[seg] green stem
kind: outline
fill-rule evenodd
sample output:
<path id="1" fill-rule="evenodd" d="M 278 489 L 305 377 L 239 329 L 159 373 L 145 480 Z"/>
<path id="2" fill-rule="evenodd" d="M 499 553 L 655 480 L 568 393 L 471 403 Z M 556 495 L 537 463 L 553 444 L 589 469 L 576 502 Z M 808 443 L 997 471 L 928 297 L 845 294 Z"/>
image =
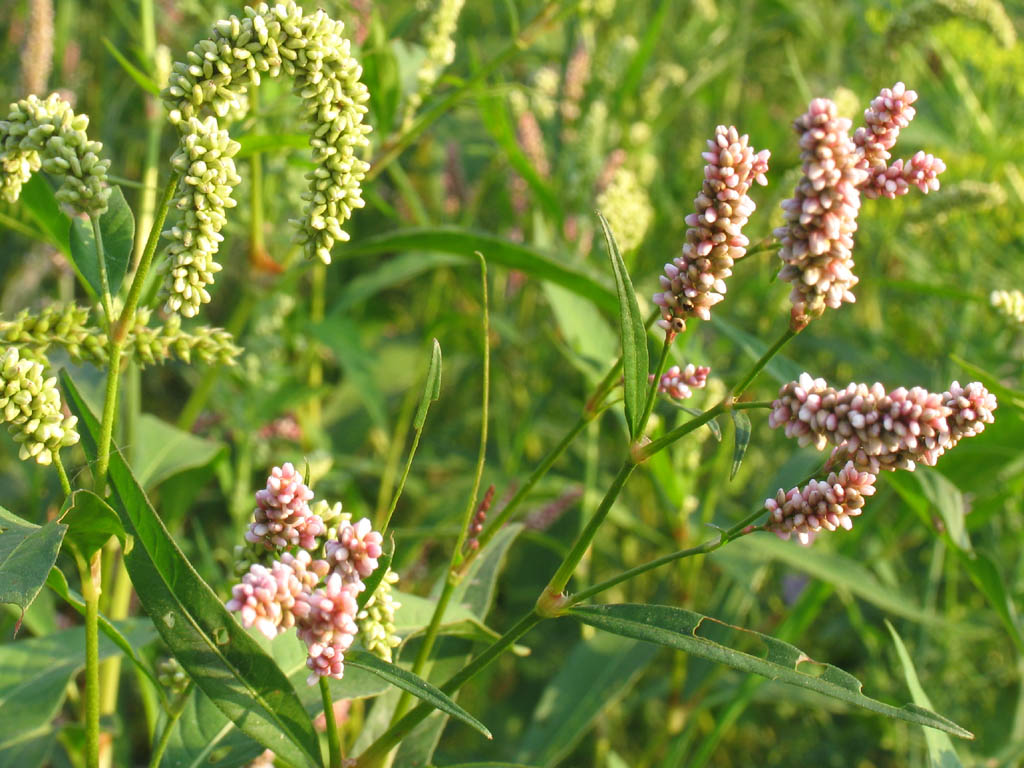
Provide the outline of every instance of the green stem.
<path id="1" fill-rule="evenodd" d="M 768 349 L 754 365 L 748 373 L 732 391 L 732 397 L 738 398 L 747 388 L 768 363 L 782 348 L 790 340 L 798 333 L 788 327 L 781 337 Z"/>
<path id="2" fill-rule="evenodd" d="M 663 436 L 638 449 L 637 453 L 638 461 L 643 461 L 659 451 L 675 442 L 687 434 L 702 426 L 728 410 L 724 401 L 670 431 Z"/>
<path id="3" fill-rule="evenodd" d="M 473 484 L 462 519 L 459 536 L 453 549 L 441 594 L 421 643 L 412 668 L 413 674 L 420 675 L 428 660 L 435 643 L 444 614 L 455 588 L 461 579 L 458 568 L 463 559 L 463 552 L 474 517 L 486 456 L 489 414 L 490 368 L 490 331 L 486 260 L 479 254 L 481 265 L 481 282 L 483 313 L 483 372 L 480 440 Z M 411 694 L 403 692 L 398 701 L 392 719 L 393 723 L 405 713 L 411 700 Z"/>
<path id="4" fill-rule="evenodd" d="M 62 462 L 58 451 L 54 451 L 53 456 L 54 464 L 57 470 L 62 491 L 65 497 L 71 496 L 72 491 L 69 480 Z"/>
<path id="5" fill-rule="evenodd" d="M 404 490 L 418 446 L 423 430 L 420 428 L 415 430 L 412 444 L 401 476 L 385 515 L 376 527 L 383 537 L 387 530 L 400 498 Z M 396 433 L 395 439 L 397 443 L 398 436 Z"/>
<path id="6" fill-rule="evenodd" d="M 649 384 L 645 399 L 644 408 L 640 422 L 641 426 L 641 435 L 645 429 L 655 404 L 660 380 L 673 340 L 673 336 L 667 332 L 659 360 L 654 371 L 654 375 Z"/>
<path id="7" fill-rule="evenodd" d="M 467 664 L 463 669 L 440 687 L 443 692 L 450 695 L 492 663 L 517 641 L 541 621 L 542 617 L 533 610 L 523 617 L 500 638 Z M 394 724 L 364 751 L 357 761 L 360 768 L 372 768 L 380 764 L 391 750 L 419 723 L 435 710 L 430 704 L 420 704 Z"/>
<path id="8" fill-rule="evenodd" d="M 538 601 L 537 612 L 542 616 L 548 617 L 557 615 L 561 612 L 559 607 L 563 599 L 562 595 L 570 578 L 589 547 L 600 526 L 603 522 L 629 477 L 637 466 L 631 459 L 626 459 L 604 497 L 554 575 L 549 582 Z"/>
<path id="9" fill-rule="evenodd" d="M 110 331 L 114 322 L 112 300 L 109 287 L 108 275 L 105 262 L 105 255 L 100 222 L 100 216 L 96 214 L 90 214 L 89 216 L 93 231 L 101 285 L 101 298 L 107 323 L 107 330 Z"/>
<path id="10" fill-rule="evenodd" d="M 333 703 L 327 677 L 321 675 L 319 682 L 325 720 L 329 752 L 329 768 L 342 768 L 342 755 L 339 731 L 334 711 Z"/>
<path id="11" fill-rule="evenodd" d="M 159 740 L 154 747 L 149 764 L 149 768 L 158 768 L 173 733 L 174 727 L 184 710 L 193 686 L 190 680 L 186 687 L 168 713 L 168 717 L 160 736 Z"/>
<path id="12" fill-rule="evenodd" d="M 100 709 L 98 631 L 99 602 L 102 564 L 101 550 L 97 550 L 88 563 L 78 557 L 78 562 L 86 611 L 85 616 L 85 710 L 86 764 L 87 768 L 99 768 L 99 731 Z"/>

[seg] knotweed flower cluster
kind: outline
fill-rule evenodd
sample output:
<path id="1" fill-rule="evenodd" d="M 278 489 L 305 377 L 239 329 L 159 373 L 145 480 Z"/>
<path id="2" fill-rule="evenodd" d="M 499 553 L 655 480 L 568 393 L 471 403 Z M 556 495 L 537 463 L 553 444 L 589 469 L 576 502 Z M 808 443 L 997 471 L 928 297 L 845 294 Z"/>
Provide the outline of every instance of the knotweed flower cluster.
<path id="1" fill-rule="evenodd" d="M 44 378 L 44 365 L 37 361 L 22 358 L 16 348 L 9 348 L 0 358 L 0 421 L 6 423 L 16 442 L 20 444 L 19 457 L 23 460 L 31 458 L 41 465 L 49 465 L 62 447 L 74 445 L 80 440 L 76 431 L 77 417 L 63 415 L 60 397 L 54 377 Z"/>
<path id="2" fill-rule="evenodd" d="M 685 400 L 692 396 L 692 389 L 701 389 L 705 387 L 710 370 L 709 366 L 697 366 L 689 364 L 681 370 L 679 366 L 672 366 L 661 376 L 658 386 L 658 391 L 675 400 Z M 649 374 L 649 381 L 654 381 L 654 374 Z"/>
<path id="3" fill-rule="evenodd" d="M 788 539 L 794 532 L 801 544 L 809 544 L 814 534 L 823 530 L 834 531 L 840 528 L 851 530 L 853 523 L 852 518 L 861 514 L 866 496 L 874 495 L 876 475 L 867 472 L 859 471 L 850 460 L 839 473 L 831 472 L 826 480 L 811 480 L 803 489 L 794 487 L 787 492 L 780 489 L 776 496 L 765 501 L 765 508 L 771 513 L 765 529 L 775 532 L 780 538 Z"/>
<path id="4" fill-rule="evenodd" d="M 1024 324 L 1024 294 L 1019 290 L 1016 289 L 1012 290 L 994 290 L 990 295 L 990 304 L 1006 317 L 1020 324 Z"/>
<path id="5" fill-rule="evenodd" d="M 343 677 L 344 654 L 362 631 L 367 649 L 388 659 L 398 642 L 394 632 L 394 611 L 400 606 L 392 600 L 390 590 L 398 575 L 388 573 L 361 612 L 358 606 L 358 595 L 365 590 L 364 580 L 376 570 L 382 551 L 382 538 L 366 518 L 353 523 L 350 515 L 341 512 L 341 505 L 319 501 L 310 506 L 314 494 L 291 464 L 287 463 L 272 469 L 265 488 L 257 492 L 253 519 L 246 534 L 249 556 L 241 582 L 234 587 L 226 608 L 239 614 L 244 627 L 255 627 L 270 639 L 293 626 L 308 648 L 309 684 L 313 684 L 319 676 Z"/>
<path id="6" fill-rule="evenodd" d="M 794 128 L 801 136 L 800 140 L 803 176 L 798 183 L 793 197 L 783 202 L 785 225 L 773 233 L 783 242 L 780 257 L 784 263 L 779 278 L 792 284 L 790 299 L 792 304 L 791 327 L 799 331 L 828 307 L 837 308 L 844 302 L 856 301 L 851 289 L 859 282 L 853 271 L 852 247 L 860 201 L 859 188 L 868 178 L 855 144 L 849 136 L 850 120 L 838 116 L 836 105 L 831 100 L 818 98 L 812 101 L 807 112 L 795 121 Z"/>
<path id="7" fill-rule="evenodd" d="M 64 348 L 74 362 L 88 362 L 102 368 L 109 363 L 109 346 L 107 334 L 90 322 L 88 309 L 74 304 L 54 303 L 34 314 L 25 309 L 11 320 L 0 319 L 0 341 L 29 352 L 34 358 L 44 355 L 52 345 Z M 164 363 L 173 358 L 190 362 L 194 357 L 206 363 L 233 365 L 241 349 L 235 345 L 233 336 L 224 329 L 202 326 L 187 332 L 182 329 L 180 317 L 171 315 L 162 325 L 150 326 L 151 310 L 144 308 L 136 310 L 135 322 L 130 326 L 125 339 L 124 353 L 141 366 Z M 120 303 L 115 299 L 115 311 L 120 312 Z"/>
<path id="8" fill-rule="evenodd" d="M 888 161 L 901 129 L 907 127 L 916 113 L 912 104 L 918 99 L 915 91 L 906 89 L 904 83 L 898 82 L 891 88 L 883 88 L 864 113 L 866 125 L 857 129 L 853 137 L 859 159 L 859 167 L 869 174 L 862 183 L 861 190 L 868 199 L 883 196 L 891 199 L 907 193 L 912 184 L 926 194 L 939 188 L 938 176 L 946 169 L 942 160 L 924 152 L 918 152 L 909 160 L 898 159 L 890 165 Z"/>
<path id="9" fill-rule="evenodd" d="M 75 114 L 68 103 L 55 93 L 43 99 L 33 95 L 11 104 L 7 119 L 0 122 L 0 191 L 8 202 L 18 201 L 23 183 L 27 182 L 32 174 L 40 169 L 62 181 L 56 198 L 85 214 L 100 215 L 106 210 L 110 191 L 106 184 L 110 160 L 101 159 L 102 144 L 89 139 L 86 133 L 89 122 L 88 116 Z"/>
<path id="10" fill-rule="evenodd" d="M 710 308 L 722 300 L 726 291 L 725 280 L 731 275 L 734 262 L 745 255 L 749 241 L 741 231 L 756 206 L 746 193 L 754 182 L 765 185 L 770 154 L 767 149 L 756 153 L 749 145 L 747 135 L 739 135 L 735 127 L 719 126 L 703 157 L 707 161 L 701 193 L 694 200 L 696 212 L 686 217 L 688 228 L 681 256 L 666 266 L 660 280 L 663 291 L 654 295 L 653 300 L 661 309 L 662 319 L 658 322 L 664 329 L 679 333 L 685 329 L 688 317 L 710 320 Z"/>
<path id="11" fill-rule="evenodd" d="M 214 260 L 224 208 L 231 207 L 231 188 L 239 182 L 230 158 L 237 149 L 217 121 L 240 109 L 249 85 L 259 85 L 263 73 L 275 78 L 282 71 L 294 79 L 293 92 L 302 99 L 302 117 L 309 123 L 315 168 L 306 175 L 310 185 L 304 196 L 306 203 L 297 238 L 309 255 L 329 264 L 333 243 L 349 239 L 341 226 L 363 203 L 359 186 L 369 165 L 355 153 L 368 144 L 369 126 L 362 123 L 369 92 L 360 80 L 362 66 L 351 56 L 349 40 L 342 36 L 343 25 L 320 10 L 307 14 L 291 0 L 268 6 L 265 2 L 246 8 L 244 18 L 232 16 L 215 24 L 209 38 L 200 41 L 182 62 L 175 63 L 162 96 L 181 137 L 177 169 L 185 174 L 179 207 L 197 212 L 193 218 L 187 217 L 171 236 L 176 240 L 169 277 L 169 309 L 194 314 L 209 299 L 206 289 L 217 269 Z M 194 151 L 197 146 L 216 149 L 216 164 Z"/>
<path id="12" fill-rule="evenodd" d="M 634 171 L 625 165 L 619 165 L 613 172 L 607 185 L 597 198 L 597 206 L 606 217 L 622 252 L 632 251 L 640 245 L 655 215 L 647 192 Z"/>
<path id="13" fill-rule="evenodd" d="M 210 116 L 203 120 L 191 116 L 183 125 L 181 143 L 171 159 L 171 165 L 181 176 L 181 183 L 175 205 L 182 213 L 181 221 L 162 234 L 172 240 L 166 251 L 166 311 L 194 318 L 202 305 L 211 301 L 206 287 L 213 284 L 215 275 L 222 268 L 214 258 L 224 237 L 220 233 L 226 222 L 226 209 L 237 205 L 231 196 L 232 190 L 240 181 L 233 159 L 241 145 L 230 139 L 226 130 L 221 130 L 215 118 Z"/>
<path id="14" fill-rule="evenodd" d="M 914 469 L 918 462 L 933 466 L 941 455 L 964 438 L 978 434 L 992 421 L 997 399 L 981 384 L 976 382 L 963 387 L 955 380 L 944 393 L 932 393 L 920 387 L 900 388 L 887 392 L 879 382 L 872 385 L 851 383 L 842 391 L 831 387 L 822 379 L 814 379 L 804 372 L 798 381 L 788 383 L 781 388 L 769 419 L 771 428 L 784 427 L 787 436 L 797 438 L 801 445 L 812 445 L 820 451 L 830 443 L 837 449 L 836 455 L 848 457 L 857 469 L 875 473 L 881 470 Z"/>
<path id="15" fill-rule="evenodd" d="M 427 22 L 424 37 L 426 55 L 417 72 L 417 90 L 410 94 L 403 123 L 406 128 L 411 124 L 417 110 L 447 67 L 454 61 L 456 51 L 455 34 L 460 16 L 465 0 L 439 0 L 436 9 Z"/>

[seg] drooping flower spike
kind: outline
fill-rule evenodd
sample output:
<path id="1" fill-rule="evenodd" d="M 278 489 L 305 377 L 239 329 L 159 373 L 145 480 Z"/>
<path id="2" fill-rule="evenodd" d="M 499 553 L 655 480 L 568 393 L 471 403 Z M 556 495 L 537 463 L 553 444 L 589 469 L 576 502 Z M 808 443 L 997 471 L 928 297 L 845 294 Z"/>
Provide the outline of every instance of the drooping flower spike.
<path id="1" fill-rule="evenodd" d="M 888 393 L 880 383 L 870 385 L 853 383 L 841 390 L 831 387 L 822 379 L 813 379 L 806 373 L 781 388 L 769 419 L 771 428 L 784 427 L 787 436 L 797 438 L 801 445 L 811 445 L 820 450 L 831 444 L 860 470 L 876 473 L 881 470 L 914 469 L 918 462 L 933 466 L 941 455 L 964 438 L 978 434 L 994 421 L 993 412 L 997 406 L 996 398 L 980 383 L 975 382 L 963 387 L 955 380 L 945 393 L 932 393 L 918 386 L 909 390 L 901 387 Z"/>
<path id="2" fill-rule="evenodd" d="M 266 550 L 280 550 L 290 547 L 298 546 L 306 550 L 316 549 L 318 539 L 326 530 L 323 520 L 310 509 L 309 502 L 313 497 L 313 492 L 306 486 L 298 472 L 290 462 L 278 467 L 273 467 L 265 488 L 257 493 L 253 520 L 244 536 L 249 543 L 262 545 Z"/>
<path id="3" fill-rule="evenodd" d="M 61 448 L 77 444 L 80 436 L 75 429 L 78 419 L 74 416 L 64 416 L 59 392 L 56 387 L 56 377 L 44 377 L 44 365 L 38 361 L 22 358 L 17 348 L 8 348 L 0 358 L 0 423 L 6 423 L 16 442 L 20 444 L 19 456 L 23 461 L 30 458 L 42 465 L 49 465 Z"/>
<path id="4" fill-rule="evenodd" d="M 675 400 L 684 400 L 692 396 L 692 389 L 700 389 L 705 387 L 710 370 L 709 366 L 696 366 L 691 363 L 681 370 L 679 366 L 672 366 L 661 376 L 658 386 L 658 391 Z M 649 382 L 654 380 L 654 374 L 649 374 Z"/>
<path id="5" fill-rule="evenodd" d="M 866 497 L 875 494 L 875 475 L 868 472 L 859 471 L 851 460 L 837 473 L 832 471 L 826 480 L 812 480 L 801 489 L 794 487 L 787 492 L 780 489 L 775 497 L 765 500 L 765 508 L 769 511 L 770 516 L 765 528 L 776 533 L 780 538 L 787 539 L 795 533 L 802 544 L 809 544 L 814 534 L 823 530 L 834 531 L 840 528 L 851 530 L 854 517 L 860 515 Z"/>
<path id="6" fill-rule="evenodd" d="M 688 228 L 681 255 L 665 266 L 664 273 L 660 278 L 662 291 L 653 295 L 653 300 L 661 309 L 660 325 L 667 330 L 678 333 L 685 330 L 687 320 L 692 317 L 709 320 L 711 307 L 723 300 L 726 289 L 726 279 L 731 275 L 734 262 L 744 256 L 749 242 L 742 229 L 756 206 L 747 193 L 753 183 L 766 184 L 769 150 L 756 151 L 748 145 L 748 136 L 739 134 L 735 127 L 718 126 L 714 138 L 707 142 L 708 150 L 702 155 L 706 161 L 702 190 L 695 200 L 696 212 L 686 217 Z"/>

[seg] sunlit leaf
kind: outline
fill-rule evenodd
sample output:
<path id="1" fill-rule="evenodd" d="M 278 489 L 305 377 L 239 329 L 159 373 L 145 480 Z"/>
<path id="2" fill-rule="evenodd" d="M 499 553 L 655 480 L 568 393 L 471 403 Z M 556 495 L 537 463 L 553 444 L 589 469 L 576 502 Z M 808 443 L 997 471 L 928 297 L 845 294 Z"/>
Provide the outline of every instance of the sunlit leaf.
<path id="1" fill-rule="evenodd" d="M 732 409 L 730 413 L 734 424 L 734 448 L 732 465 L 730 473 L 730 481 L 735 477 L 741 465 L 750 442 L 752 429 L 750 418 L 745 411 Z"/>
<path id="2" fill-rule="evenodd" d="M 42 526 L 30 523 L 0 507 L 0 602 L 20 606 L 22 618 L 26 609 L 30 606 L 45 583 L 50 569 L 54 565 L 68 526 L 54 519 Z"/>
<path id="3" fill-rule="evenodd" d="M 116 295 L 126 274 L 134 245 L 134 217 L 119 187 L 113 187 L 108 204 L 108 209 L 100 217 L 100 230 L 103 243 L 104 263 L 111 295 Z M 69 240 L 72 260 L 98 297 L 103 295 L 103 289 L 97 248 L 91 221 L 80 217 L 71 219 Z"/>

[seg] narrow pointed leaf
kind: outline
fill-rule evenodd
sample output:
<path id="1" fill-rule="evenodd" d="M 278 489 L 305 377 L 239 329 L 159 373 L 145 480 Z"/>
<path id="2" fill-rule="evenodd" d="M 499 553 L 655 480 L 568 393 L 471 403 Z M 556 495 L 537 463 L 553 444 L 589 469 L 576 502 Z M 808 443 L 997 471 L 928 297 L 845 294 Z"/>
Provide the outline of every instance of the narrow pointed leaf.
<path id="1" fill-rule="evenodd" d="M 345 664 L 366 670 L 428 703 L 432 706 L 460 720 L 473 728 L 489 739 L 493 738 L 488 729 L 478 720 L 463 709 L 439 689 L 411 672 L 387 662 L 368 652 L 349 650 L 345 656 Z"/>
<path id="2" fill-rule="evenodd" d="M 620 335 L 622 346 L 626 419 L 629 425 L 631 438 L 637 438 L 644 425 L 640 423 L 643 413 L 648 381 L 649 360 L 644 319 L 640 312 L 630 278 L 607 220 L 598 212 L 599 219 L 603 229 L 614 274 L 619 307 Z"/>
<path id="3" fill-rule="evenodd" d="M 389 535 L 386 542 L 384 544 L 382 553 L 378 560 L 377 568 L 373 572 L 364 582 L 364 588 L 357 598 L 357 605 L 359 612 L 363 609 L 382 581 L 391 563 L 394 551 L 394 540 L 393 535 Z"/>
<path id="4" fill-rule="evenodd" d="M 1019 654 L 1024 654 L 1024 638 L 1014 603 L 1007 591 L 1005 582 L 995 562 L 986 553 L 975 550 L 971 552 L 959 551 L 960 559 L 976 587 L 981 591 L 1000 619 L 1014 643 Z"/>
<path id="5" fill-rule="evenodd" d="M 630 604 L 601 606 L 586 606 L 573 608 L 568 612 L 581 622 L 612 633 L 678 649 L 741 671 L 760 675 L 770 679 L 804 688 L 889 717 L 934 728 L 964 738 L 973 739 L 973 734 L 948 719 L 915 704 L 896 707 L 864 696 L 861 682 L 848 673 L 834 666 L 815 662 L 797 647 L 769 636 L 737 627 L 733 628 L 762 643 L 766 652 L 765 657 L 755 656 L 696 634 L 704 621 L 730 626 L 708 616 L 669 606 Z M 821 675 L 813 675 L 800 671 L 800 663 L 817 664 L 821 669 Z"/>
<path id="6" fill-rule="evenodd" d="M 930 768 L 959 768 L 962 764 L 958 757 L 949 735 L 926 727 L 924 734 L 929 755 L 929 762 Z M 915 703 L 922 707 L 933 707 L 930 700 L 920 683 L 911 657 L 897 632 L 891 623 L 887 619 L 885 623 L 893 639 L 904 673 L 907 684 Z"/>
<path id="7" fill-rule="evenodd" d="M 442 371 L 442 353 L 439 343 L 435 337 L 432 344 L 431 357 L 428 369 L 423 393 L 414 418 L 413 425 L 416 430 L 422 429 L 431 403 L 439 400 Z"/>
<path id="8" fill-rule="evenodd" d="M 55 520 L 40 526 L 30 523 L 0 507 L 0 602 L 16 604 L 21 610 L 21 617 L 34 600 L 45 583 L 50 569 L 54 565 L 68 526 Z"/>
<path id="9" fill-rule="evenodd" d="M 752 429 L 749 417 L 745 411 L 737 410 L 731 410 L 730 413 L 735 427 L 734 434 L 734 450 L 732 467 L 730 473 L 730 481 L 734 478 L 738 471 L 741 465 L 750 441 Z"/>
<path id="10" fill-rule="evenodd" d="M 273 660 L 224 607 L 212 589 L 205 583 L 176 545 L 118 450 L 111 451 L 110 478 L 117 501 L 116 509 L 127 533 L 134 538 L 134 546 L 125 555 L 125 564 L 141 602 L 158 631 L 195 683 L 244 733 L 296 766 L 322 766 L 319 742 L 306 711 L 289 680 Z M 60 374 L 69 404 L 83 426 L 81 443 L 93 460 L 100 426 L 66 372 Z"/>
<path id="11" fill-rule="evenodd" d="M 108 51 L 124 70 L 136 83 L 141 88 L 155 97 L 159 97 L 160 93 L 160 87 L 148 76 L 140 69 L 129 61 L 127 57 L 118 50 L 115 46 L 108 38 L 104 37 L 103 42 Z"/>

